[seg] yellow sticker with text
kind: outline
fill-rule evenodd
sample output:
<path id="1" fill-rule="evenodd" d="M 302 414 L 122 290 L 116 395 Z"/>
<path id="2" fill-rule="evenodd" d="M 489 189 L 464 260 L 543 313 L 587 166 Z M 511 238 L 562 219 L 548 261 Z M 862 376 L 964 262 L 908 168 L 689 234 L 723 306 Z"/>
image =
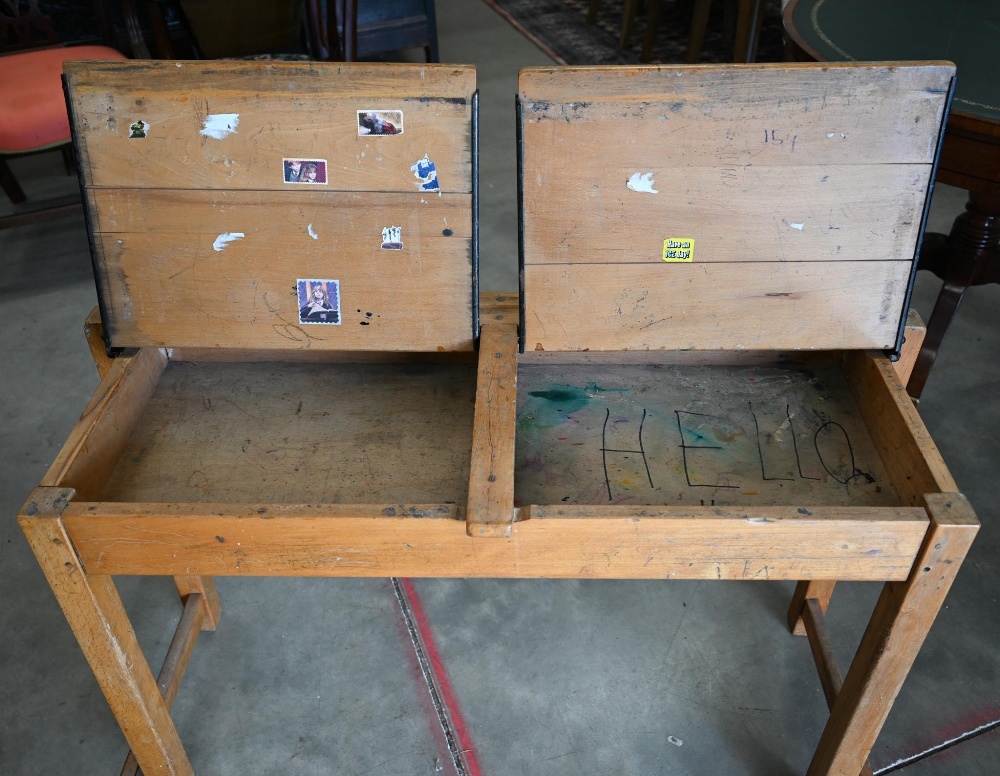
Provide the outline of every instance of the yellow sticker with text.
<path id="1" fill-rule="evenodd" d="M 664 240 L 663 253 L 663 260 L 667 262 L 692 262 L 694 251 L 694 239 L 688 238 L 668 238 Z"/>

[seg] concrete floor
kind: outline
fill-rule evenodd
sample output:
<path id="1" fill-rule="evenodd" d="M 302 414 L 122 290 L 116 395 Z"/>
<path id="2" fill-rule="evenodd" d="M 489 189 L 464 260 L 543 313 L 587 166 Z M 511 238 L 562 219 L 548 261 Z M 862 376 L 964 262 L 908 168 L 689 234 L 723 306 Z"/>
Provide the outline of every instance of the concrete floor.
<path id="1" fill-rule="evenodd" d="M 224 613 L 220 630 L 202 636 L 173 712 L 194 767 L 202 774 L 429 774 L 458 772 L 425 680 L 425 668 L 437 676 L 436 696 L 451 712 L 452 749 L 463 750 L 465 773 L 497 775 L 803 774 L 827 714 L 806 642 L 789 636 L 783 622 L 791 584 L 421 580 L 394 587 L 388 580 L 220 579 Z M 116 773 L 128 748 L 13 517 L 54 457 L 98 381 L 81 333 L 81 322 L 96 302 L 82 218 L 0 232 L 0 319 L 4 365 L 0 377 L 0 588 L 0 774 Z M 1000 286 L 974 288 L 957 314 L 919 409 L 984 527 L 876 745 L 871 761 L 880 774 L 994 776 L 1000 763 L 1000 677 L 995 647 L 1000 635 L 997 603 L 1000 434 Z M 517 67 L 547 63 L 544 56 L 482 3 L 438 0 L 442 58 L 478 65 L 482 108 L 482 288 L 516 288 L 516 213 L 513 106 Z M 118 584 L 152 666 L 160 665 L 180 609 L 170 580 L 125 578 Z M 840 585 L 829 613 L 837 649 L 846 665 L 877 595 L 874 585 Z M 36 198 L 76 185 L 61 174 L 58 154 L 18 161 L 14 167 Z M 945 231 L 964 200 L 962 192 L 939 186 L 932 228 Z M 939 284 L 921 275 L 914 303 L 926 318 Z M 415 650 L 408 624 L 425 635 Z M 939 746 L 943 751 L 910 761 Z"/>

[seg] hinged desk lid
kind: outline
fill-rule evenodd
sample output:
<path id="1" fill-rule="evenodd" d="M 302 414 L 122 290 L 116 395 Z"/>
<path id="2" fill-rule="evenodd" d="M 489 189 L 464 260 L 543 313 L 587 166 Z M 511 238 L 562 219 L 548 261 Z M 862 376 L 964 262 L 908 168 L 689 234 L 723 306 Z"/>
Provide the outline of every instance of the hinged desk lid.
<path id="1" fill-rule="evenodd" d="M 545 68 L 522 70 L 519 85 L 524 341 L 527 350 L 728 349 L 818 349 L 895 348 L 901 329 L 954 70 L 948 62 L 931 64 Z"/>
<path id="2" fill-rule="evenodd" d="M 67 63 L 65 80 L 86 197 L 102 314 L 111 345 L 334 350 L 471 350 L 474 336 L 474 136 L 475 70 L 468 66 L 286 63 L 212 62 Z"/>

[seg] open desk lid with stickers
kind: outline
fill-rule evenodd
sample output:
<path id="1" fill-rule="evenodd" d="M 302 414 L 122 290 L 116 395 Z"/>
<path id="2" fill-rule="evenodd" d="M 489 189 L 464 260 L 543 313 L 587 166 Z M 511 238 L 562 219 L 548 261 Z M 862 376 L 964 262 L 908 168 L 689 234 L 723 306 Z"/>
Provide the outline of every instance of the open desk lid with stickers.
<path id="1" fill-rule="evenodd" d="M 519 79 L 522 297 L 522 350 L 667 350 L 898 349 L 954 74 L 950 63 L 894 63 L 890 66 L 852 63 L 843 65 L 799 65 L 525 69 Z"/>
<path id="2" fill-rule="evenodd" d="M 167 347 L 294 350 L 435 351 L 472 350 L 477 333 L 476 168 L 476 86 L 474 68 L 446 65 L 134 61 L 66 63 L 65 84 L 86 201 L 101 311 L 109 347 Z"/>

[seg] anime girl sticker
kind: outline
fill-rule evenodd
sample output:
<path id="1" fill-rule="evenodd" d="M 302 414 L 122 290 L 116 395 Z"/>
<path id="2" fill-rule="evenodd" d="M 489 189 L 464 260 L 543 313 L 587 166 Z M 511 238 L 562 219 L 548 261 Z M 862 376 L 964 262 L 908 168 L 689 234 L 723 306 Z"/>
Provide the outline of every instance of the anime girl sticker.
<path id="1" fill-rule="evenodd" d="M 341 325 L 340 306 L 339 280 L 309 279 L 298 279 L 297 284 L 297 291 L 299 310 L 299 324 L 318 324 Z"/>

